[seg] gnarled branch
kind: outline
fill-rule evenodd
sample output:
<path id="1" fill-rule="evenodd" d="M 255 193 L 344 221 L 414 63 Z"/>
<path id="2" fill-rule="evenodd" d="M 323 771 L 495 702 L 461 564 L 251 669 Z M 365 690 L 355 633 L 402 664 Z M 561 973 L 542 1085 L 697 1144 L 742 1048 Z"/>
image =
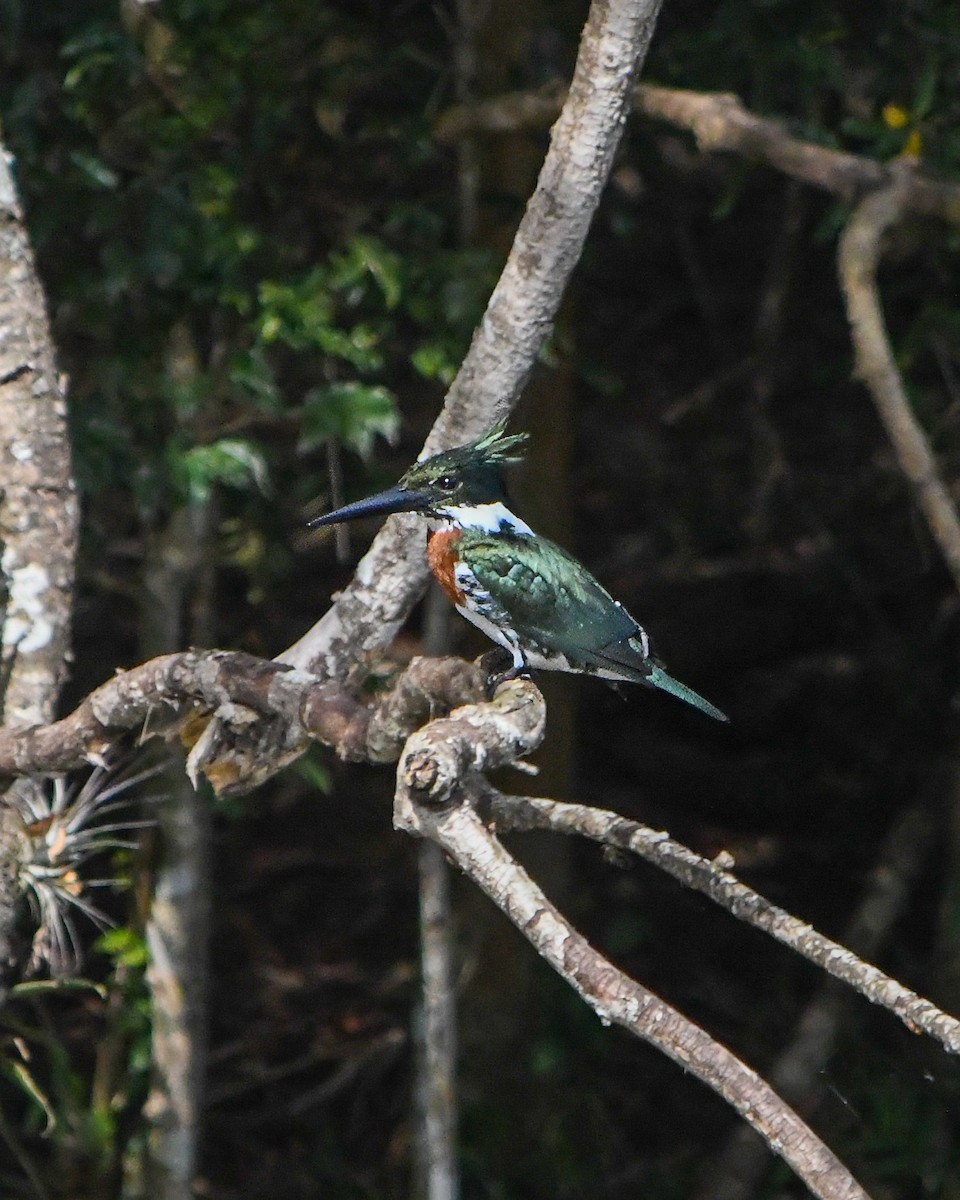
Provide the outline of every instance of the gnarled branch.
<path id="1" fill-rule="evenodd" d="M 825 1200 L 868 1200 L 867 1194 L 838 1159 L 760 1077 L 702 1029 L 602 957 L 560 913 L 482 821 L 470 801 L 469 789 L 456 792 L 452 802 L 437 805 L 423 798 L 436 792 L 432 782 L 424 786 L 423 765 L 432 726 L 418 736 L 417 752 L 404 754 L 399 771 L 394 823 L 406 831 L 433 839 L 450 855 L 467 876 L 482 888 L 527 938 L 542 957 L 576 990 L 606 1024 L 616 1023 L 654 1045 L 715 1090 L 737 1110 L 791 1166 L 814 1194 Z M 442 729 L 431 744 L 436 756 L 436 778 L 445 775 L 444 733 Z M 509 753 L 510 739 L 501 731 L 492 735 L 492 742 Z"/>
<path id="2" fill-rule="evenodd" d="M 68 717 L 46 726 L 0 729 L 0 775 L 14 776 L 64 772 L 103 758 L 112 744 L 131 731 L 145 737 L 182 728 L 185 718 L 218 710 L 227 714 L 226 729 L 244 731 L 235 755 L 212 782 L 222 791 L 248 790 L 260 781 L 263 771 L 276 772 L 285 753 L 300 753 L 312 739 L 334 748 L 343 759 L 385 762 L 396 759 L 405 738 L 429 716 L 478 699 L 484 688 L 480 668 L 456 658 L 415 658 L 393 684 L 368 706 L 358 701 L 344 685 L 240 652 L 192 650 L 160 657 L 113 677 L 88 696 Z M 256 764 L 257 745 L 265 749 L 263 767 Z M 199 770 L 206 765 L 199 755 L 193 760 Z"/>

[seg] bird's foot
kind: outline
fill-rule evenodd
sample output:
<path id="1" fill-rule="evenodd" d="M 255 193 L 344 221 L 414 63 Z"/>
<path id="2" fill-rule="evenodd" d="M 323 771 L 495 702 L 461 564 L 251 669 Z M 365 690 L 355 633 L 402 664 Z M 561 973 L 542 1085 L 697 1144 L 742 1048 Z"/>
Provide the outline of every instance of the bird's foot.
<path id="1" fill-rule="evenodd" d="M 487 700 L 492 700 L 497 689 L 501 684 L 517 678 L 532 678 L 527 665 L 514 663 L 513 657 L 507 650 L 498 647 L 482 655 L 480 665 L 485 677 L 484 689 Z"/>

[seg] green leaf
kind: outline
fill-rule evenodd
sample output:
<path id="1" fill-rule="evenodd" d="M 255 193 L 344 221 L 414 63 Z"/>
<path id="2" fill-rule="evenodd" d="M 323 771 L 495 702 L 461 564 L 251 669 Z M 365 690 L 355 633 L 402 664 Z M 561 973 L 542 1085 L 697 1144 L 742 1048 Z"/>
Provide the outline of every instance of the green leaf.
<path id="1" fill-rule="evenodd" d="M 70 161 L 76 166 L 84 180 L 99 188 L 110 190 L 115 188 L 119 185 L 120 179 L 117 173 L 94 155 L 80 151 L 70 151 L 69 156 Z"/>
<path id="2" fill-rule="evenodd" d="M 308 754 L 297 760 L 293 766 L 294 771 L 313 789 L 323 794 L 329 794 L 333 788 L 332 779 L 329 771 L 325 764 L 316 756 Z"/>
<path id="3" fill-rule="evenodd" d="M 281 411 L 282 403 L 272 368 L 261 345 L 256 345 L 249 350 L 240 351 L 231 361 L 229 369 L 229 379 L 234 386 L 246 392 L 258 408 L 274 413 Z"/>
<path id="4" fill-rule="evenodd" d="M 267 466 L 261 450 L 252 443 L 241 439 L 221 439 L 210 444 L 193 447 L 182 454 L 175 460 L 174 473 L 179 475 L 192 501 L 199 503 L 206 501 L 215 482 L 247 490 L 253 485 L 266 494 L 270 490 Z"/>
<path id="5" fill-rule="evenodd" d="M 305 397 L 302 419 L 301 449 L 313 449 L 334 437 L 366 459 L 372 451 L 375 436 L 380 435 L 390 442 L 394 441 L 399 431 L 399 416 L 394 395 L 387 388 L 351 381 L 311 390 Z"/>
<path id="6" fill-rule="evenodd" d="M 105 931 L 97 940 L 96 947 L 122 965 L 131 968 L 140 969 L 145 968 L 149 960 L 149 953 L 145 939 L 128 927 L 119 927 Z"/>
<path id="7" fill-rule="evenodd" d="M 88 979 L 76 977 L 24 981 L 15 985 L 10 991 L 11 997 L 22 998 L 31 997 L 45 994 L 80 991 L 93 991 L 102 999 L 107 999 L 107 989 L 102 985 Z"/>
<path id="8" fill-rule="evenodd" d="M 401 299 L 401 258 L 386 247 L 378 239 L 368 236 L 360 235 L 351 240 L 349 247 L 349 253 L 359 266 L 373 278 L 380 290 L 388 309 L 394 309 Z"/>
<path id="9" fill-rule="evenodd" d="M 920 77 L 912 108 L 912 114 L 915 121 L 921 120 L 929 115 L 932 110 L 940 77 L 940 67 L 939 62 L 933 61 L 926 66 Z"/>
<path id="10" fill-rule="evenodd" d="M 424 343 L 411 354 L 411 362 L 414 367 L 425 379 L 437 379 L 446 384 L 451 383 L 456 371 L 456 363 L 446 346 L 439 342 L 434 341 Z"/>

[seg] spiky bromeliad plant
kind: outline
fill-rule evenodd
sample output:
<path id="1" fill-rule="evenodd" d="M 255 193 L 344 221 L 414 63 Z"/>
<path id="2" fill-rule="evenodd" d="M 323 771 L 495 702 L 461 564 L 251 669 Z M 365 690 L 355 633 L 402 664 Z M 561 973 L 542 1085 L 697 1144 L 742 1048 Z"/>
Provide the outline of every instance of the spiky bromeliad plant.
<path id="1" fill-rule="evenodd" d="M 82 947 L 75 923 L 76 915 L 83 914 L 101 931 L 112 923 L 89 895 L 94 889 L 119 887 L 124 882 L 109 860 L 115 852 L 137 848 L 130 835 L 152 823 L 132 815 L 133 806 L 138 802 L 137 787 L 158 772 L 156 766 L 126 776 L 105 765 L 97 766 L 82 784 L 71 784 L 63 777 L 18 780 L 7 794 L 19 820 L 18 872 L 20 888 L 29 901 L 38 925 L 33 941 L 31 970 L 39 970 L 46 963 L 54 976 L 74 973 L 82 957 Z M 105 877 L 86 878 L 88 871 L 100 860 L 110 867 Z"/>

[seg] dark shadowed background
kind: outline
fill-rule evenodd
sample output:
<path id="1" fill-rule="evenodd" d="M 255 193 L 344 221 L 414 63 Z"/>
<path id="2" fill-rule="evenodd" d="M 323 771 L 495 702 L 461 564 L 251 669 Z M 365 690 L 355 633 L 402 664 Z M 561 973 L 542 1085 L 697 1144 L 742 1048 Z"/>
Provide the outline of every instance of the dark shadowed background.
<path id="1" fill-rule="evenodd" d="M 119 666 L 192 643 L 279 654 L 323 612 L 375 530 L 355 526 L 341 562 L 331 533 L 308 535 L 305 520 L 343 497 L 351 499 L 392 482 L 416 455 L 477 322 L 538 170 L 548 131 L 481 136 L 469 148 L 479 173 L 477 221 L 463 219 L 462 159 L 432 131 L 458 95 L 455 6 L 423 0 L 160 0 L 1 0 L 0 107 L 66 373 L 85 520 L 70 705 Z M 553 338 L 512 426 L 535 435 L 529 462 L 511 480 L 517 508 L 539 529 L 572 548 L 643 623 L 670 670 L 731 714 L 724 729 L 664 696 L 567 678 L 548 682 L 549 731 L 539 780 L 509 778 L 509 788 L 583 800 L 663 828 L 708 856 L 729 850 L 741 876 L 770 898 L 840 940 L 881 867 L 896 874 L 889 837 L 907 811 L 916 850 L 894 918 L 872 956 L 885 970 L 952 1012 L 960 1008 L 960 768 L 956 719 L 958 598 L 854 368 L 836 265 L 837 238 L 851 205 L 732 155 L 702 155 L 687 134 L 635 116 Z M 214 810 L 210 1062 L 201 1194 L 214 1200 L 399 1197 L 408 1194 L 411 1152 L 411 1014 L 417 993 L 416 846 L 391 828 L 392 771 L 341 765 L 319 750 L 259 792 Z M 481 896 L 457 885 L 464 1196 L 493 1200 L 709 1198 L 735 1118 L 721 1102 L 656 1052 L 598 1023 Z M 643 77 L 666 86 L 731 93 L 806 139 L 884 161 L 906 152 L 931 174 L 956 179 L 960 160 L 960 27 L 947 0 L 867 6 L 851 0 L 667 0 Z M 110 984 L 112 1005 L 79 996 L 34 1003 L 14 1019 L 42 1035 L 34 1072 L 58 1118 L 50 1130 L 21 1076 L 0 1082 L 0 1194 L 64 1197 L 137 1197 L 150 1021 L 142 980 L 144 883 L 107 901 L 119 925 L 88 957 L 86 973 Z M 589 846 L 517 835 L 511 844 L 597 947 L 765 1072 L 790 1041 L 822 981 L 815 969 L 645 865 L 626 865 Z M 851 996 L 798 1103 L 876 1198 L 960 1197 L 960 1074 L 943 1051 Z M 953 492 L 960 467 L 959 230 L 913 219 L 894 230 L 879 277 L 891 336 L 911 401 Z M 568 78 L 586 5 L 568 0 L 491 0 L 481 8 L 472 94 L 480 99 Z M 771 1167 L 753 1196 L 803 1196 L 784 1167 Z M 419 616 L 395 647 L 400 658 L 419 651 Z M 149 875 L 150 841 L 128 864 L 138 881 Z M 456 649 L 472 655 L 486 647 L 459 624 Z"/>

